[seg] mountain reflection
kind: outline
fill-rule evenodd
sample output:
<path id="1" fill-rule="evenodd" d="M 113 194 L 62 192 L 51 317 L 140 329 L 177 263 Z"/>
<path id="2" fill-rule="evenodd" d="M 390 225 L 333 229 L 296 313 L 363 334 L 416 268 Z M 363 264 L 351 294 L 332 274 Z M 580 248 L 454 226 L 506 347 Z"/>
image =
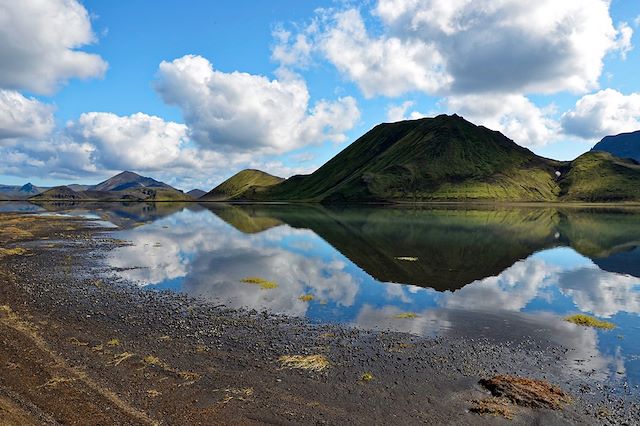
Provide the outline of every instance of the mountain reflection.
<path id="1" fill-rule="evenodd" d="M 494 208 L 490 209 L 434 208 L 397 208 L 383 207 L 361 208 L 327 208 L 319 206 L 264 205 L 234 206 L 217 204 L 206 206 L 216 215 L 242 232 L 259 232 L 259 224 L 264 224 L 264 230 L 283 222 L 294 228 L 310 229 L 378 281 L 417 285 L 442 290 L 453 290 L 479 279 L 497 275 L 508 267 L 538 251 L 559 246 L 570 246 L 580 253 L 590 257 L 608 271 L 640 276 L 640 250 L 636 249 L 640 243 L 640 215 L 625 211 L 542 208 Z M 417 258 L 417 261 L 408 261 L 401 258 Z"/>
<path id="2" fill-rule="evenodd" d="M 232 307 L 263 310 L 308 318 L 320 322 L 338 322 L 370 329 L 390 329 L 424 335 L 463 335 L 516 341 L 527 336 L 573 347 L 564 360 L 577 370 L 589 368 L 606 375 L 615 370 L 614 377 L 640 381 L 640 360 L 633 356 L 639 349 L 640 279 L 636 274 L 640 223 L 640 216 L 624 211 L 541 208 L 402 208 L 380 207 L 358 208 L 331 208 L 312 206 L 214 204 L 201 207 L 176 205 L 155 208 L 120 206 L 109 213 L 106 206 L 93 213 L 104 219 L 111 217 L 126 226 L 114 236 L 131 243 L 109 252 L 107 262 L 119 276 L 149 287 L 181 291 Z M 576 311 L 607 318 L 618 325 L 616 331 L 607 333 L 579 327 L 561 320 Z M 277 283 L 277 288 L 264 289 L 241 281 L 253 276 Z M 408 318 L 401 318 L 407 312 L 415 314 Z"/>

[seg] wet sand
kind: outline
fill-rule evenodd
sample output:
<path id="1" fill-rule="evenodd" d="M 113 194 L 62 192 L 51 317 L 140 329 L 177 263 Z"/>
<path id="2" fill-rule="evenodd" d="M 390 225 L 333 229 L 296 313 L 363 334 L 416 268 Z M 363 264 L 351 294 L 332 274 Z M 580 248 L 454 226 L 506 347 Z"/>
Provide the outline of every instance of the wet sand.
<path id="1" fill-rule="evenodd" d="M 562 363 L 569 348 L 528 339 L 497 341 L 477 338 L 424 338 L 396 332 L 372 332 L 340 326 L 310 324 L 304 320 L 216 306 L 180 294 L 142 290 L 129 283 L 116 280 L 101 260 L 109 250 L 127 242 L 114 240 L 91 220 L 57 216 L 38 216 L 0 213 L 0 247 L 8 251 L 0 253 L 0 424 L 467 424 L 639 424 L 640 409 L 634 395 L 620 394 L 586 377 L 568 375 Z M 470 410 L 489 397 L 489 391 L 478 382 L 502 374 L 549 381 L 571 396 L 571 402 L 554 409 L 507 404 L 512 421 L 499 414 L 478 415 Z M 319 371 L 286 367 L 281 356 L 314 355 L 328 363 Z"/>

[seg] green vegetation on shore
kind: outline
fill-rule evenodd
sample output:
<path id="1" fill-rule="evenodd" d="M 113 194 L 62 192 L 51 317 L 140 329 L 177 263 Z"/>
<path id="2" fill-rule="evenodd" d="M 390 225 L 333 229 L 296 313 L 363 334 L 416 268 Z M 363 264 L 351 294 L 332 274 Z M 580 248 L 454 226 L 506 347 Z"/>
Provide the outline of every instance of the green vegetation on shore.
<path id="1" fill-rule="evenodd" d="M 565 318 L 565 321 L 581 326 L 610 330 L 616 327 L 613 323 L 597 319 L 597 318 L 584 314 L 576 314 Z"/>

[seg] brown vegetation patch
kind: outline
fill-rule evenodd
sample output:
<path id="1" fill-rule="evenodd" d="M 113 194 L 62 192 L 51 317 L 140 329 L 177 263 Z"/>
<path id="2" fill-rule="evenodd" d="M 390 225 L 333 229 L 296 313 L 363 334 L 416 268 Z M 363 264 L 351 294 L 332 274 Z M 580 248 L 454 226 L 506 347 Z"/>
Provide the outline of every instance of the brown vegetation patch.
<path id="1" fill-rule="evenodd" d="M 505 375 L 499 375 L 489 379 L 484 379 L 480 380 L 480 384 L 486 388 L 496 397 L 506 398 L 514 404 L 525 407 L 538 408 L 546 408 L 555 410 L 560 409 L 571 402 L 571 397 L 560 388 L 545 381 Z"/>
<path id="2" fill-rule="evenodd" d="M 279 358 L 279 360 L 284 368 L 301 369 L 319 372 L 329 367 L 330 363 L 328 359 L 323 355 L 284 355 Z"/>
<path id="3" fill-rule="evenodd" d="M 509 400 L 504 398 L 490 397 L 484 399 L 471 401 L 473 405 L 470 409 L 471 412 L 481 415 L 501 416 L 509 420 L 513 419 L 514 415 L 514 412 Z"/>

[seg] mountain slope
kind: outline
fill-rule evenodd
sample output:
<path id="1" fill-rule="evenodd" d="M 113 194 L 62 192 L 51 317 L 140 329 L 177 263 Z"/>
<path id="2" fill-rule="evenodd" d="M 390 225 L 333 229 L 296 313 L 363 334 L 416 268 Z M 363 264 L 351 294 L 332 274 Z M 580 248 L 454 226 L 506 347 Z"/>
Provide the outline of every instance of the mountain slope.
<path id="1" fill-rule="evenodd" d="M 592 151 L 599 151 L 608 152 L 618 157 L 625 158 L 631 158 L 637 161 L 640 161 L 640 131 L 630 132 L 611 136 L 607 136 L 592 148 Z"/>
<path id="2" fill-rule="evenodd" d="M 555 174 L 561 163 L 545 159 L 518 145 L 500 133 L 473 124 L 454 114 L 409 121 L 378 125 L 353 143 L 311 175 L 295 176 L 280 184 L 261 191 L 242 194 L 242 199 L 319 201 L 324 202 L 369 201 L 485 200 L 554 200 L 560 191 Z"/>
<path id="3" fill-rule="evenodd" d="M 222 183 L 199 199 L 203 201 L 217 201 L 233 199 L 243 194 L 247 194 L 253 191 L 258 191 L 270 186 L 281 183 L 284 179 L 269 174 L 258 170 L 250 169 L 246 169 L 236 174 Z"/>
<path id="4" fill-rule="evenodd" d="M 40 194 L 30 197 L 29 200 L 35 200 L 33 201 L 44 200 L 48 200 L 52 201 L 65 200 L 80 201 L 84 200 L 88 198 L 85 193 L 73 191 L 73 190 L 66 186 L 58 186 L 45 191 Z"/>
<path id="5" fill-rule="evenodd" d="M 560 195 L 563 200 L 570 201 L 603 202 L 620 201 L 635 201 L 640 200 L 640 165 L 634 161 L 616 157 L 609 153 L 592 151 L 582 155 L 570 163 L 569 169 L 560 181 L 562 190 Z"/>
<path id="6" fill-rule="evenodd" d="M 198 189 L 192 189 L 192 190 L 187 192 L 187 196 L 188 195 L 195 199 L 198 199 L 206 194 L 206 191 L 205 191 Z"/>
<path id="7" fill-rule="evenodd" d="M 148 177 L 144 177 L 129 171 L 124 171 L 96 185 L 89 187 L 88 190 L 95 191 L 121 191 L 133 188 L 172 188 L 172 187 L 162 182 L 160 182 Z"/>

